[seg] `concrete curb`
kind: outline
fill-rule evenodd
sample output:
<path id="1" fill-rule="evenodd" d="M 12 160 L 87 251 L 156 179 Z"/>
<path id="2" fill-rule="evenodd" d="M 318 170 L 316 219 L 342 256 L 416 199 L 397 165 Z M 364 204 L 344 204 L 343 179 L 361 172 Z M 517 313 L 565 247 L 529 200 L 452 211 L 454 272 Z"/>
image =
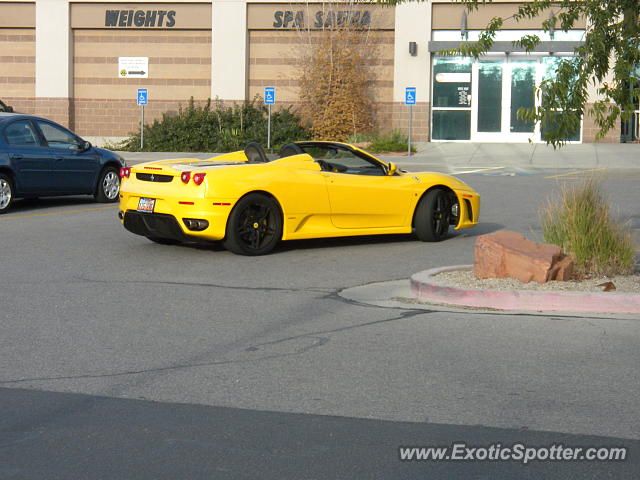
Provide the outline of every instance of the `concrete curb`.
<path id="1" fill-rule="evenodd" d="M 469 269 L 472 265 L 459 265 L 431 269 L 416 273 L 410 279 L 411 293 L 416 297 L 430 302 L 458 306 L 495 309 L 500 310 L 578 312 L 591 313 L 640 314 L 640 294 L 618 293 L 550 292 L 521 290 L 499 291 L 468 289 L 462 289 L 444 285 L 433 278 L 436 274 L 447 271 Z"/>

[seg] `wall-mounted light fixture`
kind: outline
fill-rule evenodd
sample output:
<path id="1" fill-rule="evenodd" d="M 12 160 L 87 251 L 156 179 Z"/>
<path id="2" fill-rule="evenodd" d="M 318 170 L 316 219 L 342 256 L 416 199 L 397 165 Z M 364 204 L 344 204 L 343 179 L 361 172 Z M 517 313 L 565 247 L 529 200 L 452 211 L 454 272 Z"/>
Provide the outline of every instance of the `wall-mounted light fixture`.
<path id="1" fill-rule="evenodd" d="M 461 39 L 465 41 L 468 40 L 467 21 L 467 13 L 466 9 L 462 11 L 461 22 L 461 28 L 460 26 Z"/>
<path id="2" fill-rule="evenodd" d="M 409 52 L 411 56 L 416 56 L 417 54 L 417 43 L 415 42 L 409 42 Z"/>

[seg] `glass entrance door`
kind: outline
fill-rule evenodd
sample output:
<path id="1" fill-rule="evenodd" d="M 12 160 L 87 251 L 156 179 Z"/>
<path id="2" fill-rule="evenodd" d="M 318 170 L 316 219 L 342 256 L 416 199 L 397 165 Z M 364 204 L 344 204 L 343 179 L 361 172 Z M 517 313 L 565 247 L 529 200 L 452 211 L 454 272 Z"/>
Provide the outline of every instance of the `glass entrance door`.
<path id="1" fill-rule="evenodd" d="M 474 64 L 472 84 L 476 87 L 474 92 L 476 101 L 472 103 L 472 109 L 471 140 L 476 141 L 499 142 L 526 142 L 530 138 L 534 141 L 539 141 L 539 134 L 533 122 L 529 122 L 519 118 L 517 111 L 521 108 L 531 108 L 535 106 L 535 86 L 539 80 L 537 76 L 539 60 L 535 59 L 509 58 L 482 59 Z"/>
<path id="2" fill-rule="evenodd" d="M 554 78 L 561 57 L 530 54 L 515 54 L 505 55 L 495 54 L 474 62 L 470 58 L 456 57 L 438 57 L 434 58 L 432 100 L 432 118 L 431 141 L 521 142 L 544 142 L 546 133 L 553 124 L 540 126 L 521 118 L 518 114 L 519 109 L 528 109 L 539 106 L 540 96 L 535 94 L 535 90 L 544 78 Z M 580 142 L 581 126 L 566 139 L 570 141 Z"/>
<path id="3" fill-rule="evenodd" d="M 523 134 L 528 139 L 534 132 L 534 123 L 521 119 L 518 115 L 519 108 L 533 108 L 535 105 L 535 98 L 536 74 L 538 61 L 532 60 L 518 60 L 508 63 L 508 68 L 510 75 L 510 89 L 509 134 Z"/>

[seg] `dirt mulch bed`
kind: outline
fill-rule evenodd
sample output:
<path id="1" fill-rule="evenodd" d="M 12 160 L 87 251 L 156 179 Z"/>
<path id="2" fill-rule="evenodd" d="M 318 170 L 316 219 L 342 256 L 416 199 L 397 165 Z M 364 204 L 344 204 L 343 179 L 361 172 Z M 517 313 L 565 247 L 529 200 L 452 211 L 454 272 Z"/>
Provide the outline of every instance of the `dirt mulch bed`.
<path id="1" fill-rule="evenodd" d="M 520 290 L 578 292 L 603 292 L 605 287 L 597 286 L 611 281 L 616 288 L 609 292 L 640 294 L 640 275 L 632 275 L 596 278 L 577 281 L 552 281 L 542 284 L 535 282 L 524 283 L 516 279 L 476 279 L 472 270 L 457 270 L 444 272 L 434 275 L 433 279 L 447 286 L 464 289 L 491 290 L 497 291 Z"/>

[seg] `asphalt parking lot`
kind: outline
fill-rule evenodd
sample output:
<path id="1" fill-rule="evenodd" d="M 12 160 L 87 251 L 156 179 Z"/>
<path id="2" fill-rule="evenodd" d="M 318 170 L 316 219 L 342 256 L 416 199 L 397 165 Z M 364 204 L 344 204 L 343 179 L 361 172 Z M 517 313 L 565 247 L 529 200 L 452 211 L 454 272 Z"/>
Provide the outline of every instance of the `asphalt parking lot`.
<path id="1" fill-rule="evenodd" d="M 640 238 L 640 170 L 540 169 L 486 164 L 479 167 L 448 167 L 482 194 L 481 225 L 437 244 L 419 243 L 409 235 L 286 242 L 265 257 L 238 257 L 216 246 L 162 246 L 126 232 L 116 219 L 117 206 L 96 204 L 82 197 L 18 201 L 10 213 L 0 217 L 0 283 L 0 479 L 142 478 L 379 479 L 639 478 L 640 474 L 640 405 L 638 401 L 640 320 L 636 319 L 515 315 L 486 312 L 452 312 L 381 308 L 351 303 L 338 295 L 342 288 L 405 277 L 427 268 L 471 262 L 475 236 L 504 228 L 541 240 L 536 210 L 561 183 L 596 173 L 603 178 L 606 191 Z M 401 462 L 397 453 L 400 446 L 444 446 L 460 441 L 472 446 L 521 443 L 529 445 L 625 446 L 630 449 L 624 462 L 536 462 L 525 466 L 515 462 Z M 409 159 L 397 163 L 411 171 L 425 166 Z"/>

